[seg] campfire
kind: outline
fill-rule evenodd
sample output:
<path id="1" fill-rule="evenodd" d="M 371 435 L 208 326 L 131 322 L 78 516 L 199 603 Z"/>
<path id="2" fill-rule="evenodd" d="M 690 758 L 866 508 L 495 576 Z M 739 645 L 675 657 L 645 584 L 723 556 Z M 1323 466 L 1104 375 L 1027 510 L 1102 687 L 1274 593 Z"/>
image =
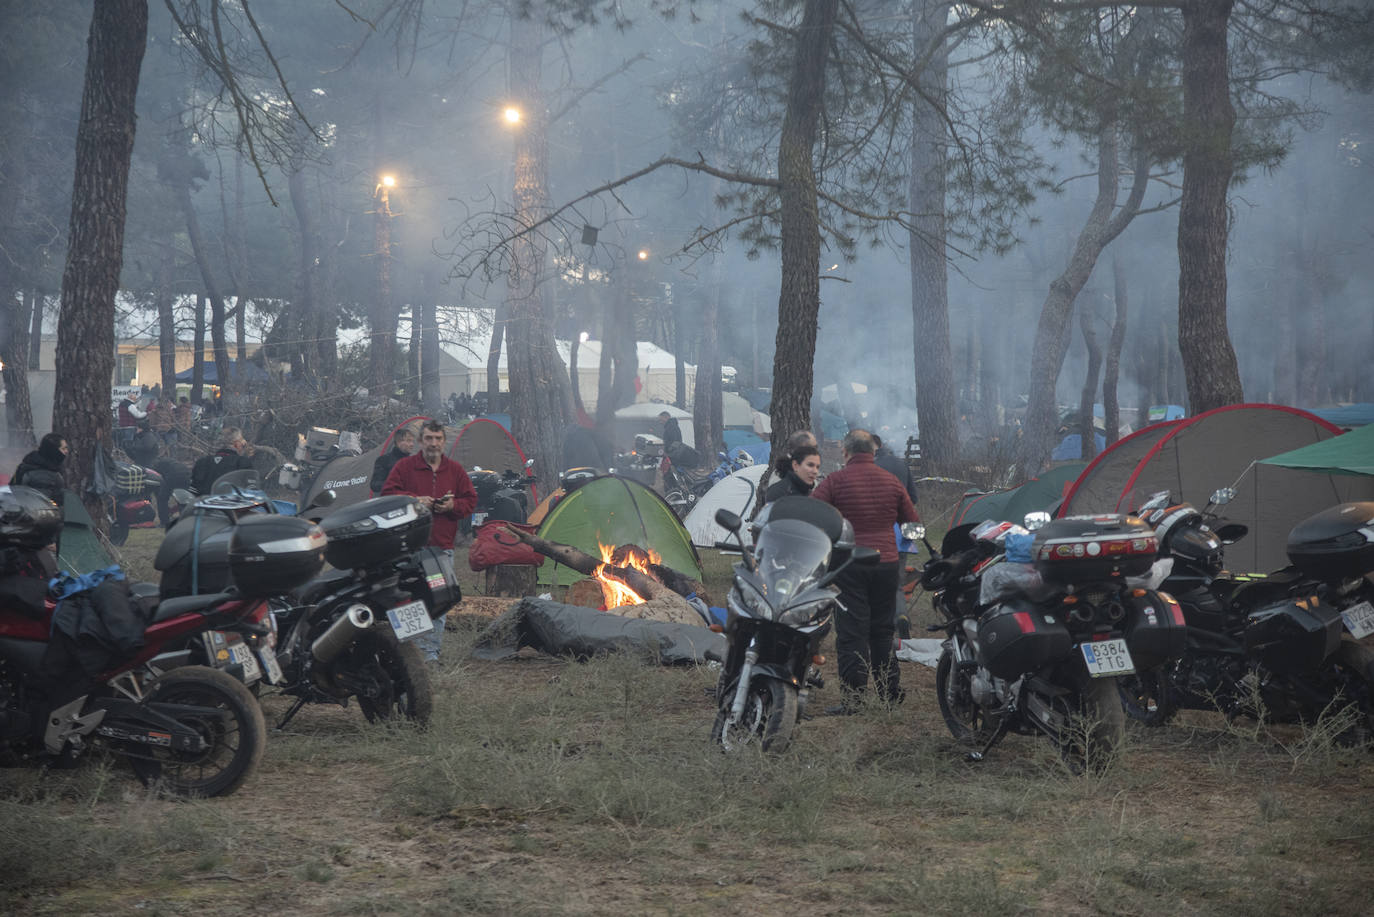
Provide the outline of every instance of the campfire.
<path id="1" fill-rule="evenodd" d="M 658 579 L 651 565 L 661 564 L 662 557 L 655 551 L 632 544 L 617 546 L 598 543 L 602 562 L 595 569 L 593 576 L 601 587 L 605 608 L 609 609 L 645 603 L 646 599 L 624 582 L 607 574 L 608 566 L 619 570 L 632 569 L 637 570 L 653 579 Z"/>

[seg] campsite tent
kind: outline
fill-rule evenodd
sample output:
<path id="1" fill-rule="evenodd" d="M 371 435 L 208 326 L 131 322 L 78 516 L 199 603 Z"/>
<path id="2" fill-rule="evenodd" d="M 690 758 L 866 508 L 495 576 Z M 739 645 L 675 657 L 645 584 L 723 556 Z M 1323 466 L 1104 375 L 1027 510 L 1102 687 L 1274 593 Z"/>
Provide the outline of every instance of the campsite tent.
<path id="1" fill-rule="evenodd" d="M 1314 409 L 1312 413 L 1340 427 L 1351 428 L 1370 424 L 1374 424 L 1374 402 L 1364 402 L 1344 405 L 1332 408 Z"/>
<path id="2" fill-rule="evenodd" d="M 59 544 L 58 566 L 60 570 L 79 575 L 110 566 L 115 562 L 97 537 L 92 518 L 79 498 L 71 490 L 63 490 L 63 526 Z"/>
<path id="3" fill-rule="evenodd" d="M 592 556 L 600 557 L 599 545 L 615 546 L 633 544 L 659 552 L 663 564 L 700 581 L 701 575 L 700 561 L 685 528 L 662 497 L 639 481 L 615 475 L 607 475 L 588 482 L 559 501 L 544 518 L 537 532 L 540 538 L 573 546 Z M 567 567 L 546 563 L 539 568 L 539 584 L 565 585 L 583 577 Z"/>
<path id="4" fill-rule="evenodd" d="M 420 423 L 431 418 L 420 415 L 408 419 L 394 428 L 381 445 L 358 455 L 339 455 L 322 466 L 306 490 L 301 506 L 306 506 L 324 489 L 333 489 L 337 495 L 333 506 L 339 507 L 351 505 L 367 499 L 371 496 L 370 481 L 376 459 L 391 448 L 396 431 L 407 424 L 415 431 Z"/>
<path id="5" fill-rule="evenodd" d="M 1082 438 L 1080 433 L 1069 433 L 1063 437 L 1059 444 L 1055 447 L 1051 455 L 1051 461 L 1070 461 L 1078 459 L 1082 456 Z M 1095 448 L 1093 453 L 1099 453 L 1104 449 L 1106 444 L 1104 434 L 1094 431 Z"/>
<path id="6" fill-rule="evenodd" d="M 1070 462 L 1050 469 L 1040 476 L 1010 490 L 990 493 L 967 493 L 957 506 L 951 518 L 950 527 L 989 520 L 1009 521 L 1021 524 L 1026 514 L 1035 511 L 1053 511 L 1069 486 L 1086 466 L 1083 462 Z"/>
<path id="7" fill-rule="evenodd" d="M 622 451 L 628 451 L 632 446 L 636 435 L 645 434 L 662 435 L 663 423 L 657 416 L 665 411 L 678 420 L 685 444 L 694 447 L 693 414 L 672 404 L 648 402 L 638 402 L 617 410 L 614 415 L 614 430 L 615 446 Z"/>
<path id="8" fill-rule="evenodd" d="M 228 363 L 229 377 L 240 381 L 255 382 L 262 382 L 271 380 L 269 374 L 257 363 L 250 361 L 241 362 L 230 360 Z M 202 380 L 204 384 L 219 384 L 217 365 L 214 361 L 207 361 L 203 366 L 203 375 Z M 175 374 L 175 381 L 189 383 L 193 381 L 193 368 L 189 368 Z"/>
<path id="9" fill-rule="evenodd" d="M 1366 425 L 1354 429 L 1341 435 L 1261 460 L 1261 464 L 1325 474 L 1357 475 L 1374 476 L 1374 425 Z"/>
<path id="10" fill-rule="evenodd" d="M 479 418 L 469 422 L 457 432 L 448 455 L 470 472 L 476 468 L 502 473 L 511 471 L 523 474 L 526 455 L 507 428 L 501 424 L 489 418 Z"/>
<path id="11" fill-rule="evenodd" d="M 1303 473 L 1266 465 L 1262 474 L 1250 469 L 1257 461 L 1282 452 L 1329 439 L 1340 430 L 1306 411 L 1279 405 L 1249 404 L 1222 407 L 1191 418 L 1151 426 L 1118 442 L 1089 465 L 1074 484 L 1061 507 L 1060 515 L 1102 512 L 1124 512 L 1151 493 L 1168 489 L 1175 497 L 1201 506 L 1217 488 L 1236 487 L 1238 497 L 1225 508 L 1226 518 L 1249 526 L 1249 535 L 1227 549 L 1227 566 L 1239 572 L 1268 571 L 1286 564 L 1286 534 L 1301 519 L 1357 494 L 1356 478 L 1340 475 Z"/>
<path id="12" fill-rule="evenodd" d="M 699 547 L 714 547 L 722 543 L 734 545 L 733 539 L 728 531 L 716 524 L 714 517 L 717 510 L 725 508 L 746 519 L 754 506 L 757 487 L 767 466 L 763 464 L 755 464 L 741 469 L 720 480 L 701 498 L 684 519 L 683 524 L 691 538 L 692 544 Z"/>

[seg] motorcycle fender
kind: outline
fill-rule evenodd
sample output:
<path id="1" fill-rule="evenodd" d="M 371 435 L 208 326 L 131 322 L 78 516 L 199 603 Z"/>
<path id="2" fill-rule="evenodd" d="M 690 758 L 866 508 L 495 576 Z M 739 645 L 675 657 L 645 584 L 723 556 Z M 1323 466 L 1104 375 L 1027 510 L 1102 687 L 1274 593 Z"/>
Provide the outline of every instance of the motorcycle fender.
<path id="1" fill-rule="evenodd" d="M 97 704 L 104 709 L 106 716 L 96 732 L 104 737 L 137 744 L 161 746 L 180 751 L 201 751 L 205 740 L 195 731 L 184 727 L 175 717 L 196 717 L 202 719 L 223 719 L 230 714 L 217 708 L 155 702 L 139 703 L 118 698 L 97 699 Z"/>
<path id="2" fill-rule="evenodd" d="M 751 673 L 751 680 L 761 677 L 774 679 L 799 689 L 803 686 L 804 671 L 800 677 L 783 664 L 779 663 L 756 663 L 753 667 Z"/>

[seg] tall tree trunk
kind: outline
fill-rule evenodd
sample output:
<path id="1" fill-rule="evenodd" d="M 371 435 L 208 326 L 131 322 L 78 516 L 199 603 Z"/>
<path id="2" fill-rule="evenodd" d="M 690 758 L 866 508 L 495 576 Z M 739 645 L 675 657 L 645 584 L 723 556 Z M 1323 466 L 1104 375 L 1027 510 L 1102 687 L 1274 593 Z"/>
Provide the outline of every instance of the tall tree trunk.
<path id="1" fill-rule="evenodd" d="M 148 12 L 146 0 L 104 0 L 94 4 L 88 41 L 88 55 L 76 144 L 72 207 L 60 302 L 53 425 L 73 446 L 65 470 L 67 479 L 82 496 L 99 527 L 103 516 L 99 499 L 87 499 L 97 443 L 110 449 L 110 389 L 115 353 L 114 330 L 115 298 L 121 272 L 128 178 L 136 126 L 135 100 L 147 37 Z"/>
<path id="2" fill-rule="evenodd" d="M 420 400 L 421 382 L 421 343 L 423 339 L 421 328 L 420 307 L 418 303 L 411 302 L 410 311 L 410 332 L 407 355 L 408 369 L 408 378 L 405 388 L 409 402 L 419 405 Z"/>
<path id="3" fill-rule="evenodd" d="M 0 283 L 0 359 L 3 363 L 2 377 L 5 391 L 6 407 L 6 421 L 9 434 L 8 445 L 29 449 L 36 444 L 28 379 L 29 329 L 31 314 L 34 305 L 32 296 L 27 294 L 15 295 L 11 290 L 11 282 Z M 6 260 L 0 255 L 0 262 Z"/>
<path id="4" fill-rule="evenodd" d="M 1126 334 L 1128 314 L 1128 293 L 1126 276 L 1119 253 L 1114 252 L 1112 262 L 1114 285 L 1114 296 L 1115 314 L 1104 364 L 1102 389 L 1105 429 L 1105 443 L 1108 448 L 1119 439 L 1120 417 L 1118 390 L 1120 359 Z M 1143 422 L 1138 422 L 1136 427 L 1143 426 Z"/>
<path id="5" fill-rule="evenodd" d="M 299 250 L 301 259 L 299 300 L 288 307 L 294 319 L 287 323 L 289 356 L 293 378 L 300 380 L 312 378 L 315 360 L 311 357 L 312 349 L 306 345 L 307 339 L 314 337 L 316 323 L 314 319 L 318 309 L 318 238 L 307 198 L 303 169 L 294 167 L 288 177 L 288 191 L 296 218 L 299 237 Z"/>
<path id="6" fill-rule="evenodd" d="M 942 107 L 947 94 L 948 54 L 940 35 L 944 28 L 949 6 L 944 0 L 926 0 L 913 6 L 913 43 L 919 55 L 937 41 L 940 49 L 931 55 L 922 76 L 925 97 L 914 99 L 908 196 L 914 224 L 908 240 L 912 299 L 914 371 L 922 453 L 929 468 L 938 472 L 952 470 L 958 459 L 957 403 L 951 351 L 946 252 L 946 124 Z"/>
<path id="7" fill-rule="evenodd" d="M 159 360 L 161 384 L 164 395 L 175 404 L 176 398 L 175 362 L 176 350 L 173 279 L 175 260 L 175 250 L 169 240 L 162 252 L 158 267 L 155 301 L 159 324 Z"/>
<path id="8" fill-rule="evenodd" d="M 609 311 L 602 318 L 602 350 L 599 371 L 596 425 L 602 431 L 609 431 L 615 411 L 635 402 L 634 382 L 637 376 L 637 327 L 633 298 L 630 291 L 628 278 L 622 276 L 613 282 L 609 291 Z"/>
<path id="9" fill-rule="evenodd" d="M 1108 110 L 1103 113 L 1098 138 L 1098 191 L 1094 205 L 1078 237 L 1068 267 L 1052 284 L 1041 311 L 1032 352 L 1035 358 L 1031 368 L 1028 406 L 1019 451 L 1019 474 L 1023 479 L 1039 474 L 1049 460 L 1059 420 L 1055 397 L 1057 381 L 1069 343 L 1068 326 L 1074 302 L 1089 277 L 1102 250 L 1130 223 L 1139 207 L 1149 178 L 1148 158 L 1142 151 L 1136 152 L 1132 186 L 1127 200 L 1117 209 L 1119 171 L 1117 123 L 1116 112 Z"/>
<path id="10" fill-rule="evenodd" d="M 1079 421 L 1081 446 L 1080 455 L 1083 460 L 1091 460 L 1096 454 L 1094 415 L 1093 410 L 1102 360 L 1102 350 L 1097 338 L 1094 326 L 1095 318 L 1089 301 L 1080 301 L 1079 308 L 1080 326 L 1087 354 L 1087 368 L 1084 385 L 1080 397 L 1080 412 Z"/>
<path id="11" fill-rule="evenodd" d="M 381 141 L 385 131 L 384 108 L 382 96 L 379 91 L 374 101 L 373 137 L 374 145 L 374 172 L 378 174 L 378 200 L 374 222 L 375 254 L 377 269 L 377 291 L 370 311 L 370 341 L 369 356 L 371 393 L 373 397 L 389 395 L 395 386 L 395 369 L 394 365 L 395 333 L 398 316 L 393 304 L 392 269 L 391 212 L 388 187 L 380 181 L 380 173 L 384 165 L 381 155 Z"/>
<path id="12" fill-rule="evenodd" d="M 426 281 L 422 290 L 420 355 L 421 359 L 421 410 L 432 416 L 437 416 L 441 406 L 441 389 L 440 366 L 441 361 L 439 329 L 437 319 L 437 306 L 433 298 L 437 296 L 436 284 L 427 272 L 424 276 Z"/>
<path id="13" fill-rule="evenodd" d="M 190 244 L 211 308 L 210 330 L 218 385 L 222 392 L 227 392 L 230 385 L 230 369 L 225 328 L 226 312 L 223 298 L 209 261 L 209 254 L 202 235 L 198 215 L 192 202 L 189 184 L 183 184 L 178 190 L 181 206 L 186 223 Z"/>
<path id="14" fill-rule="evenodd" d="M 510 389 L 510 409 L 515 437 L 534 458 L 539 488 L 550 493 L 556 485 L 562 434 L 573 414 L 569 377 L 554 342 L 554 323 L 541 289 L 547 252 L 542 236 L 536 233 L 523 235 L 513 246 L 507 297 L 510 321 L 506 331 Z M 542 217 L 547 209 L 547 128 L 545 106 L 540 93 L 543 21 L 537 16 L 512 18 L 510 74 L 511 96 L 520 102 L 525 115 L 515 136 L 514 201 L 517 222 L 529 226 Z"/>
<path id="15" fill-rule="evenodd" d="M 1236 115 L 1229 96 L 1227 29 L 1234 0 L 1189 0 L 1183 3 L 1182 74 L 1184 112 L 1182 189 L 1178 221 L 1179 287 L 1179 345 L 1192 415 L 1244 400 L 1237 359 L 1227 328 L 1227 268 L 1228 220 L 1227 193 L 1233 170 L 1232 133 Z"/>
<path id="16" fill-rule="evenodd" d="M 778 151 L 778 177 L 781 185 L 780 198 L 781 274 L 770 418 L 772 455 L 782 455 L 792 432 L 810 428 L 815 349 L 820 305 L 819 284 L 820 237 L 817 186 L 813 158 L 825 86 L 827 61 L 839 0 L 806 0 L 795 40 L 795 48 Z"/>
<path id="17" fill-rule="evenodd" d="M 42 337 L 44 313 L 46 301 L 46 295 L 42 289 L 30 291 L 26 291 L 25 295 L 32 297 L 31 319 L 29 361 L 29 371 L 41 370 Z"/>
<path id="18" fill-rule="evenodd" d="M 500 354 L 506 345 L 505 334 L 509 319 L 510 309 L 508 300 L 496 305 L 486 367 L 487 391 L 487 403 L 489 411 L 501 411 L 507 407 L 501 394 L 500 381 Z"/>
<path id="19" fill-rule="evenodd" d="M 705 296 L 699 318 L 700 328 L 700 341 L 694 391 L 694 438 L 699 449 L 713 452 L 724 448 L 721 379 L 718 330 L 719 302 L 723 281 L 723 258 L 717 257 L 712 265 L 712 283 Z"/>
<path id="20" fill-rule="evenodd" d="M 194 313 L 192 382 L 191 401 L 196 404 L 203 403 L 203 390 L 205 374 L 204 350 L 205 340 L 205 317 L 206 299 L 204 294 L 197 292 L 195 300 Z"/>

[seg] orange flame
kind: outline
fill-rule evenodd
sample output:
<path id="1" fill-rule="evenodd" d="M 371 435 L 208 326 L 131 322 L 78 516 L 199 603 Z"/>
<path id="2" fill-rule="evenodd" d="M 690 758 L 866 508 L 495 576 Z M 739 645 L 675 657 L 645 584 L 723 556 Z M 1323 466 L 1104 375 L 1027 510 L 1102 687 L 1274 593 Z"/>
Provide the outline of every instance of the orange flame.
<path id="1" fill-rule="evenodd" d="M 606 609 L 644 603 L 644 599 L 627 585 L 605 575 L 604 568 L 608 566 L 633 568 L 651 577 L 650 565 L 660 563 L 662 559 L 658 552 L 635 545 L 616 546 L 597 543 L 603 563 L 597 567 L 593 575 L 601 587 Z"/>

